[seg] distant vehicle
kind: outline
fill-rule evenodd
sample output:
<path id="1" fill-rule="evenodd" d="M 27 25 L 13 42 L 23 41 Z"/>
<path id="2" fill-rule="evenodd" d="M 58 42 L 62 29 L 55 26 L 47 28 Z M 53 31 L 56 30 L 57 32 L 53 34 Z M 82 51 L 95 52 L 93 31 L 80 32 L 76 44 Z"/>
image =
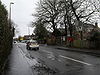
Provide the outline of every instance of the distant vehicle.
<path id="1" fill-rule="evenodd" d="M 36 40 L 28 40 L 26 43 L 26 49 L 31 50 L 35 49 L 33 50 L 39 50 L 39 46 Z"/>

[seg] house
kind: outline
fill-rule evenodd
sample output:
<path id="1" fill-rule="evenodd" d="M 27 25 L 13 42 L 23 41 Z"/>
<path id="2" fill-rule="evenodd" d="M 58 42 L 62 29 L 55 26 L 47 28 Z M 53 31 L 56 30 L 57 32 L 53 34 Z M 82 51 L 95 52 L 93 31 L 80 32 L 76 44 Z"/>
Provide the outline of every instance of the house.
<path id="1" fill-rule="evenodd" d="M 87 38 L 89 34 L 95 27 L 95 25 L 87 23 L 84 23 L 80 22 L 80 25 L 76 25 L 76 32 L 75 30 L 76 38 L 82 40 L 88 39 Z"/>
<path id="2" fill-rule="evenodd" d="M 34 34 L 30 35 L 24 35 L 23 39 L 24 37 L 24 40 L 36 39 L 36 38 Z"/>

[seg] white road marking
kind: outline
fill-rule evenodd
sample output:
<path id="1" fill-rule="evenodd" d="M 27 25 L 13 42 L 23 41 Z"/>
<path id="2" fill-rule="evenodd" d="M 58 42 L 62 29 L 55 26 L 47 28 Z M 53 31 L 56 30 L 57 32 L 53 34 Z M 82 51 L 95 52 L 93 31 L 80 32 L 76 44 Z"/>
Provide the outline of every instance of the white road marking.
<path id="1" fill-rule="evenodd" d="M 68 59 L 79 63 L 90 66 L 93 65 L 82 61 L 81 61 L 68 57 L 61 55 L 59 55 L 60 57 Z"/>
<path id="2" fill-rule="evenodd" d="M 90 66 L 93 65 L 79 60 L 78 60 L 68 57 L 61 55 L 59 55 L 60 57 L 68 59 L 73 61 L 76 62 L 86 65 Z M 43 50 L 41 51 L 51 54 L 52 54 L 54 53 L 49 51 Z M 49 56 L 49 58 L 50 58 L 50 57 Z M 60 60 L 60 62 L 61 62 L 61 61 Z"/>

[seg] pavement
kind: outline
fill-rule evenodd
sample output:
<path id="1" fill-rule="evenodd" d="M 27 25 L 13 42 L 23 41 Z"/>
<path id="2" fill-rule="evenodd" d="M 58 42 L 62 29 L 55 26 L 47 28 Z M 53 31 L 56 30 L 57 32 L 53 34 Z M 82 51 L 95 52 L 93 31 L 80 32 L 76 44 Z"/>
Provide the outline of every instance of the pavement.
<path id="1" fill-rule="evenodd" d="M 100 50 L 92 49 L 82 49 L 76 48 L 72 48 L 61 46 L 56 46 L 57 49 L 62 50 L 70 51 L 77 52 L 85 53 L 97 56 L 100 56 Z"/>
<path id="2" fill-rule="evenodd" d="M 32 65 L 37 63 L 35 59 L 33 59 L 29 58 L 28 54 L 27 53 L 27 57 L 25 53 L 23 53 L 23 51 L 19 48 L 17 44 L 14 44 L 12 51 L 8 59 L 8 62 L 7 62 L 5 70 L 3 75 L 33 75 L 33 73 L 32 68 L 31 70 Z"/>
<path id="3" fill-rule="evenodd" d="M 85 49 L 81 48 L 83 49 L 79 48 L 76 48 L 63 46 L 59 45 L 61 46 L 54 45 L 54 47 L 52 44 L 51 47 L 53 47 L 60 50 L 71 51 L 76 52 L 85 53 L 93 55 L 98 56 L 100 57 L 100 49 Z M 45 44 L 41 44 L 41 46 L 43 45 Z M 47 45 L 46 43 L 45 46 L 47 46 Z M 51 45 L 48 45 L 49 46 Z"/>

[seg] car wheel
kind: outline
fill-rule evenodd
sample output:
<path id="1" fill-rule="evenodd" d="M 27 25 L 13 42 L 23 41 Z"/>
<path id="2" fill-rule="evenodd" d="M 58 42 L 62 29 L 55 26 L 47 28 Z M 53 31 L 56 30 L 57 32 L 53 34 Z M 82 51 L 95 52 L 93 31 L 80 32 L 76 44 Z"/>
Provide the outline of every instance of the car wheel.
<path id="1" fill-rule="evenodd" d="M 29 46 L 28 48 L 27 46 L 27 50 L 30 50 Z"/>

